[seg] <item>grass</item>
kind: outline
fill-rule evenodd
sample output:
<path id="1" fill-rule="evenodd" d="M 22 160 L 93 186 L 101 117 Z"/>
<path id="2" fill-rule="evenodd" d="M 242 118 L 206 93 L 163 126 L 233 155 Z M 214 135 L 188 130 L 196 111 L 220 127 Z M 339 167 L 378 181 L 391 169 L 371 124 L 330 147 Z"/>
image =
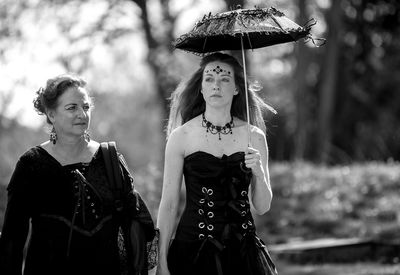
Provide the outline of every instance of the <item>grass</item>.
<path id="1" fill-rule="evenodd" d="M 368 263 L 341 264 L 323 264 L 317 265 L 309 264 L 301 265 L 280 261 L 276 263 L 278 269 L 279 275 L 335 275 L 339 274 L 350 275 L 396 275 L 400 274 L 400 264 L 390 264 Z"/>
<path id="2" fill-rule="evenodd" d="M 347 275 L 400 275 L 400 264 L 388 265 L 389 264 L 367 263 L 341 264 L 326 264 L 316 265 L 310 264 L 300 265 L 282 261 L 277 261 L 279 262 L 275 262 L 278 269 L 279 275 L 336 275 L 340 274 Z M 154 269 L 149 271 L 149 275 L 154 275 L 156 270 Z"/>

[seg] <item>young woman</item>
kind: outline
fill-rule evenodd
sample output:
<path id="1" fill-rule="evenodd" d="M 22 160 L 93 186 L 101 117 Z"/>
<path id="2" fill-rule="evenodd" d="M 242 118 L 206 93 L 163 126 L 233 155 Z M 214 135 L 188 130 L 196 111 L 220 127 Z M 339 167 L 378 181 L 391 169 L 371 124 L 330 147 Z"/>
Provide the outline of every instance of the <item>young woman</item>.
<path id="1" fill-rule="evenodd" d="M 243 70 L 240 64 L 232 56 L 216 52 L 203 58 L 200 67 L 173 97 L 169 125 L 170 132 L 166 146 L 164 176 L 162 196 L 158 217 L 158 226 L 160 230 L 160 240 L 159 245 L 160 255 L 157 275 L 199 274 L 276 274 L 276 269 L 263 243 L 256 235 L 254 223 L 250 210 L 251 204 L 259 215 L 269 211 L 272 195 L 268 170 L 268 150 L 264 132 L 265 126 L 262 117 L 262 110 L 269 107 L 250 89 L 249 93 L 251 133 L 249 146 L 246 119 L 245 92 Z M 186 205 L 176 230 L 175 223 L 179 202 L 179 197 L 183 176 L 186 187 Z"/>

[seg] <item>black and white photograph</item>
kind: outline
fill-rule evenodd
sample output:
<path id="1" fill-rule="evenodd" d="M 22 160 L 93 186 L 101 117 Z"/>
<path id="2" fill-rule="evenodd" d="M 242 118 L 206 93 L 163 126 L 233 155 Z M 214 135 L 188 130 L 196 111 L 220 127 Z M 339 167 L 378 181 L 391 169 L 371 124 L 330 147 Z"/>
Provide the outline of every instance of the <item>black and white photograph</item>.
<path id="1" fill-rule="evenodd" d="M 360 275 L 400 275 L 400 2 L 394 0 L 28 0 L 0 0 L 0 275 L 7 275 Z"/>

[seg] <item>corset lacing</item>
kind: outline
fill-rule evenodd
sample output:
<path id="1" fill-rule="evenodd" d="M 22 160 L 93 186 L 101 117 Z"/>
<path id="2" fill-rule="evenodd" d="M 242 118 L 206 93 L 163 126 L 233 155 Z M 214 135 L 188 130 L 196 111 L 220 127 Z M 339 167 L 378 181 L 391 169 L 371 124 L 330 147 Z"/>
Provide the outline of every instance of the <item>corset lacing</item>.
<path id="1" fill-rule="evenodd" d="M 251 218 L 250 210 L 250 206 L 248 198 L 248 193 L 244 186 L 241 186 L 239 179 L 230 175 L 227 175 L 221 178 L 221 184 L 224 186 L 227 193 L 228 200 L 223 203 L 226 209 L 224 215 L 232 217 L 229 222 L 225 224 L 222 232 L 221 241 L 218 241 L 213 234 L 214 226 L 212 221 L 215 215 L 213 211 L 214 203 L 213 199 L 214 189 L 203 186 L 201 189 L 203 196 L 199 200 L 199 205 L 198 214 L 200 217 L 200 221 L 198 224 L 199 232 L 198 239 L 203 240 L 200 246 L 194 261 L 195 264 L 198 260 L 201 252 L 207 243 L 212 244 L 217 271 L 219 275 L 223 275 L 220 253 L 224 248 L 224 242 L 233 237 L 237 239 L 244 246 L 243 238 L 247 236 L 251 238 L 255 236 L 255 228 Z"/>

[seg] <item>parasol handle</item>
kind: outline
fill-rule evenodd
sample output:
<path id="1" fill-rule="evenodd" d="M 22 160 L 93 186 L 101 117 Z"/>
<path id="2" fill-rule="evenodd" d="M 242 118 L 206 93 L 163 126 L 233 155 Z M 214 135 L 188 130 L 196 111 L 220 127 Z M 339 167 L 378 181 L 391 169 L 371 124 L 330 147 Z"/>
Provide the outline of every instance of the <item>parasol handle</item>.
<path id="1" fill-rule="evenodd" d="M 242 60 L 244 73 L 245 95 L 246 101 L 247 127 L 247 141 L 249 148 L 251 144 L 250 129 L 250 120 L 249 107 L 248 94 L 247 79 L 246 66 L 244 49 L 243 40 L 243 34 L 241 37 L 241 42 Z"/>

